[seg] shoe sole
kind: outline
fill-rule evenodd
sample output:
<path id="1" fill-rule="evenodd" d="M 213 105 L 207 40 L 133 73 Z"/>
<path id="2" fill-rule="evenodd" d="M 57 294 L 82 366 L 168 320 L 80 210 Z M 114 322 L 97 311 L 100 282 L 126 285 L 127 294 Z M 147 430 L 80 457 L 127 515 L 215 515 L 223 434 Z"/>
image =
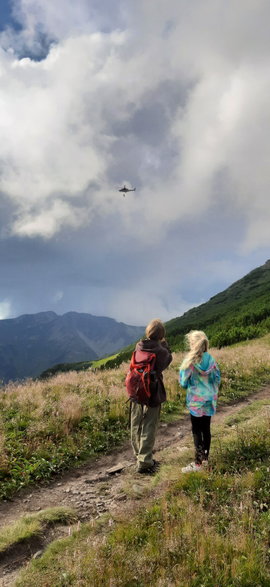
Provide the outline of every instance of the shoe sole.
<path id="1" fill-rule="evenodd" d="M 154 470 L 138 470 L 137 473 L 141 475 L 153 475 L 158 471 Z"/>
<path id="2" fill-rule="evenodd" d="M 137 473 L 142 474 L 155 474 L 160 468 L 161 464 L 157 461 L 154 460 L 154 464 L 151 467 L 143 469 L 139 469 L 138 468 Z"/>

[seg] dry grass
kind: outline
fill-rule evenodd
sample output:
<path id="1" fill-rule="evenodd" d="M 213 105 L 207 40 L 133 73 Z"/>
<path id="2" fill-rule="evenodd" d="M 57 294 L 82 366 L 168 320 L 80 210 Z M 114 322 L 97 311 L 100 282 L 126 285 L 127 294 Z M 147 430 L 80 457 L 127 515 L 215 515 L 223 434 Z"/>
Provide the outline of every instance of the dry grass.
<path id="1" fill-rule="evenodd" d="M 45 587 L 64 585 L 130 587 L 151 587 L 155 585 L 162 587 L 268 587 L 270 579 L 268 564 L 269 536 L 269 510 L 261 509 L 257 496 L 265 491 L 264 509 L 270 507 L 268 490 L 265 485 L 267 467 L 259 461 L 241 475 L 237 472 L 219 474 L 218 469 L 197 474 L 183 475 L 179 472 L 181 461 L 168 463 L 172 470 L 171 478 L 158 476 L 155 488 L 155 498 L 153 502 L 153 490 L 144 495 L 143 508 L 133 512 L 133 516 L 120 512 L 111 517 L 84 526 L 69 539 L 54 542 L 40 560 L 33 562 L 17 581 L 16 586 Z M 263 407 L 257 404 L 257 413 L 252 415 L 252 426 L 246 420 L 242 427 L 251 451 L 258 445 L 263 447 L 262 436 L 268 424 Z M 224 458 L 228 451 L 241 451 L 241 439 L 224 439 Z M 256 430 L 256 444 L 252 435 Z M 270 449 L 268 440 L 268 455 Z"/>
<path id="2" fill-rule="evenodd" d="M 268 335 L 262 338 L 250 341 L 229 347 L 225 347 L 220 349 L 212 348 L 209 351 L 214 357 L 219 364 L 223 364 L 232 368 L 239 368 L 239 371 L 247 373 L 253 373 L 255 369 L 266 365 L 270 366 L 270 336 Z M 174 353 L 173 365 L 179 367 L 184 357 L 184 352 Z"/>
<path id="3" fill-rule="evenodd" d="M 95 453 L 105 451 L 113 444 L 120 443 L 128 433 L 128 408 L 124 382 L 129 363 L 124 363 L 117 369 L 61 373 L 47 380 L 41 381 L 28 380 L 20 384 L 9 383 L 0 393 L 0 411 L 2 418 L 0 425 L 0 481 L 0 496 L 5 497 L 12 494 L 15 489 L 47 477 Z M 211 349 L 212 353 L 220 365 L 222 373 L 222 386 L 220 394 L 220 401 L 231 402 L 251 393 L 270 378 L 269 351 L 269 336 L 262 339 L 222 350 Z M 164 374 L 164 380 L 167 393 L 168 402 L 163 405 L 161 417 L 167 420 L 178 417 L 185 410 L 185 392 L 180 387 L 178 381 L 179 366 L 182 361 L 183 353 L 176 353 L 171 364 Z"/>
<path id="4" fill-rule="evenodd" d="M 237 425 L 232 430 L 233 420 L 218 428 L 218 435 L 213 429 L 212 471 L 182 476 L 179 471 L 186 459 L 186 455 L 167 452 L 165 465 L 143 494 L 144 508 L 129 518 L 122 514 L 83 526 L 71 538 L 53 543 L 42 558 L 33 562 L 17 581 L 18 586 L 48 587 L 62 585 L 101 585 L 113 587 L 145 587 L 155 585 L 159 587 L 268 587 L 270 580 L 268 571 L 269 555 L 269 469 L 269 409 L 261 400 L 237 412 Z M 128 365 L 124 364 L 119 369 L 97 372 L 67 373 L 38 384 L 38 392 L 33 403 L 34 418 L 44 409 L 44 422 L 59 421 L 60 416 L 73 433 L 82 417 L 102 414 L 102 418 L 116 418 L 125 415 L 125 401 L 124 378 Z M 223 378 L 222 398 L 232 401 L 251 392 L 270 376 L 269 337 L 227 349 L 210 350 L 221 366 Z M 179 391 L 178 370 L 184 353 L 178 353 L 164 376 L 169 400 L 174 402 Z M 11 407 L 15 404 L 18 391 L 13 389 Z M 153 504 L 152 493 L 161 495 Z M 26 391 L 26 406 L 32 400 Z M 31 424 L 38 427 L 38 422 L 34 419 Z"/>
<path id="5" fill-rule="evenodd" d="M 4 431 L 4 426 L 0 415 L 0 472 L 8 472 L 8 457 L 6 451 L 6 437 Z"/>
<path id="6" fill-rule="evenodd" d="M 109 398 L 112 406 L 125 399 L 125 392 L 123 383 L 124 377 L 124 366 L 122 369 L 112 370 L 108 372 L 72 372 L 60 374 L 46 381 L 36 381 L 28 380 L 24 383 L 18 385 L 13 383 L 7 385 L 4 390 L 0 392 L 0 400 L 6 409 L 16 408 L 23 413 L 31 415 L 32 424 L 31 428 L 33 434 L 35 421 L 40 428 L 40 421 L 46 421 L 51 415 L 66 422 L 66 430 L 67 434 L 85 415 L 92 415 L 106 398 Z"/>
<path id="7" fill-rule="evenodd" d="M 80 422 L 84 413 L 83 406 L 83 399 L 77 394 L 70 392 L 60 397 L 58 404 L 58 415 L 61 422 L 63 419 L 64 431 L 65 434 L 69 434 L 74 427 Z"/>
<path id="8" fill-rule="evenodd" d="M 78 421 L 84 410 L 97 405 L 100 400 L 109 399 L 111 403 L 117 404 L 121 402 L 125 403 L 126 399 L 124 384 L 125 375 L 128 369 L 128 363 L 123 363 L 119 368 L 106 371 L 94 371 L 61 373 L 46 381 L 35 381 L 29 380 L 21 384 L 9 383 L 0 394 L 0 398 L 6 407 L 16 405 L 23 410 L 30 410 L 32 416 L 41 419 L 47 416 L 49 406 L 53 404 L 54 413 L 63 415 L 67 420 Z M 240 375 L 253 375 L 256 370 L 266 368 L 270 369 L 270 353 L 264 339 L 259 339 L 250 343 L 222 349 L 209 349 L 218 362 L 223 366 L 225 380 L 230 371 Z M 174 353 L 173 362 L 164 373 L 164 378 L 169 399 L 175 399 L 176 394 L 179 393 L 178 370 L 183 358 L 184 353 Z"/>

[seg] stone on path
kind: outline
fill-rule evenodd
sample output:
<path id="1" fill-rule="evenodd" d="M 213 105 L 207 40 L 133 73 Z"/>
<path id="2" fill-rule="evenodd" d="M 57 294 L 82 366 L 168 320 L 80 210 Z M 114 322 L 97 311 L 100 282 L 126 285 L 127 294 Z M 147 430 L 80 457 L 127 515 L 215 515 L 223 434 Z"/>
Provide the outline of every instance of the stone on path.
<path id="1" fill-rule="evenodd" d="M 85 483 L 90 484 L 108 480 L 108 475 L 106 474 L 107 475 L 94 476 L 96 477 L 85 479 L 84 481 Z"/>
<path id="2" fill-rule="evenodd" d="M 33 556 L 32 558 L 34 559 L 38 558 L 42 556 L 43 552 L 42 550 L 38 550 Z"/>
<path id="3" fill-rule="evenodd" d="M 113 475 L 117 473 L 119 473 L 125 468 L 125 464 L 119 463 L 118 464 L 111 468 L 106 470 L 106 471 L 109 475 Z"/>

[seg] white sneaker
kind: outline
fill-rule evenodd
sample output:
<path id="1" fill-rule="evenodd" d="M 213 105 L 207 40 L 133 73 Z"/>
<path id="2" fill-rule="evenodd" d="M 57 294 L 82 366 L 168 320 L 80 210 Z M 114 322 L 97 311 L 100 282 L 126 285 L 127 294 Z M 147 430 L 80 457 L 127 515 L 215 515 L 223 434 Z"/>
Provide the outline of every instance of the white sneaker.
<path id="1" fill-rule="evenodd" d="M 202 468 L 202 466 L 193 462 L 191 463 L 185 467 L 184 467 L 180 470 L 184 473 L 195 472 L 199 472 Z"/>

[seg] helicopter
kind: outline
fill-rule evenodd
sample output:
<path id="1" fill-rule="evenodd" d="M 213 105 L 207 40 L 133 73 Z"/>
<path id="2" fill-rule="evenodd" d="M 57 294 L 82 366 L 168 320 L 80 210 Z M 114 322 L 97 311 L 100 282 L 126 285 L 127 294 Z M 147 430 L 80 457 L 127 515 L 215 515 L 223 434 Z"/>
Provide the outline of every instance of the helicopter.
<path id="1" fill-rule="evenodd" d="M 123 193 L 123 197 L 124 196 L 129 192 L 133 192 L 136 191 L 136 187 L 134 188 L 127 188 L 125 184 L 123 187 L 118 189 L 119 192 Z"/>

